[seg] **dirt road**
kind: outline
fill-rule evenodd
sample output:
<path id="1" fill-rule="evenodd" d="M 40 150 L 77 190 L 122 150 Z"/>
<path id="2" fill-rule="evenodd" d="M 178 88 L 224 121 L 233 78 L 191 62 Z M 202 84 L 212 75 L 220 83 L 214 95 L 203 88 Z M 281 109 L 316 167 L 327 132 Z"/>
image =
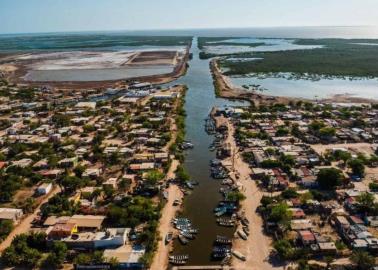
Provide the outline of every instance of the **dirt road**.
<path id="1" fill-rule="evenodd" d="M 11 243 L 14 237 L 20 234 L 26 233 L 30 231 L 32 226 L 32 222 L 37 216 L 40 210 L 41 205 L 45 203 L 52 197 L 56 194 L 60 192 L 60 188 L 56 185 L 54 188 L 46 198 L 42 200 L 42 201 L 38 206 L 33 213 L 25 217 L 14 229 L 8 236 L 0 245 L 0 253 L 4 251 Z"/>
<path id="2" fill-rule="evenodd" d="M 276 264 L 270 261 L 269 260 L 269 255 L 272 249 L 271 244 L 272 242 L 270 238 L 263 233 L 263 221 L 256 211 L 257 206 L 260 204 L 260 200 L 263 194 L 259 190 L 255 182 L 250 179 L 251 170 L 248 165 L 243 161 L 241 156 L 238 151 L 234 138 L 233 139 L 234 128 L 232 124 L 228 121 L 229 134 L 227 140 L 233 150 L 234 156 L 234 165 L 235 169 L 239 174 L 239 182 L 243 185 L 242 190 L 246 197 L 246 199 L 241 203 L 242 209 L 245 213 L 245 215 L 250 222 L 250 235 L 247 241 L 237 238 L 233 244 L 233 248 L 246 256 L 246 261 L 244 262 L 233 257 L 232 266 L 239 270 L 248 269 L 270 270 L 285 269 L 283 265 Z M 235 173 L 231 173 L 231 177 L 236 181 Z M 232 158 L 225 162 L 232 163 Z"/>
<path id="3" fill-rule="evenodd" d="M 172 230 L 171 220 L 175 217 L 176 211 L 180 208 L 173 205 L 174 200 L 177 199 L 182 200 L 183 196 L 177 185 L 171 184 L 167 190 L 168 192 L 168 199 L 166 204 L 163 209 L 161 218 L 159 222 L 159 226 L 158 230 L 161 238 L 159 241 L 157 250 L 154 257 L 153 262 L 150 268 L 152 270 L 160 270 L 167 269 L 168 263 L 168 258 L 171 247 L 171 244 L 167 245 L 165 243 L 165 237 L 168 232 Z M 167 179 L 175 177 L 175 171 L 179 163 L 177 160 L 173 160 L 169 171 L 167 174 Z"/>

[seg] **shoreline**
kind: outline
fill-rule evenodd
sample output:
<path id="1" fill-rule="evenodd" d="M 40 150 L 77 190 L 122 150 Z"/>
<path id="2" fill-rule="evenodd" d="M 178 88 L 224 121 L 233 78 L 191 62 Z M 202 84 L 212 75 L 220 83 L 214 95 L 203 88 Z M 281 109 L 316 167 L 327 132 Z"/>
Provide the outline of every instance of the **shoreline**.
<path id="1" fill-rule="evenodd" d="M 246 100 L 251 102 L 256 105 L 263 104 L 272 104 L 277 103 L 288 104 L 292 102 L 303 101 L 308 102 L 331 103 L 360 103 L 377 104 L 378 100 L 353 96 L 348 94 L 337 94 L 330 97 L 318 99 L 316 100 L 312 99 L 292 97 L 276 96 L 262 94 L 254 92 L 249 92 L 242 88 L 237 86 L 233 85 L 229 78 L 222 73 L 218 65 L 218 60 L 219 59 L 215 58 L 210 61 L 210 67 L 213 78 L 216 95 L 223 98 L 232 99 Z"/>

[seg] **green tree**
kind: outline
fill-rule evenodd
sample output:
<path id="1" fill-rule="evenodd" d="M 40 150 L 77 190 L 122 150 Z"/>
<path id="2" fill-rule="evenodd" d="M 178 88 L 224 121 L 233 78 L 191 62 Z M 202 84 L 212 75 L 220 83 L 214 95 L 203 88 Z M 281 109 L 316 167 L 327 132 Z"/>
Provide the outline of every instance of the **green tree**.
<path id="1" fill-rule="evenodd" d="M 176 170 L 176 176 L 179 181 L 183 183 L 188 182 L 190 180 L 190 176 L 189 174 L 183 166 L 179 165 Z"/>
<path id="2" fill-rule="evenodd" d="M 276 251 L 280 256 L 282 259 L 287 260 L 293 259 L 295 255 L 295 249 L 291 243 L 287 240 L 286 240 L 282 239 L 284 240 L 279 240 L 275 242 L 273 246 Z"/>
<path id="3" fill-rule="evenodd" d="M 14 227 L 13 222 L 10 220 L 0 220 L 0 242 L 4 240 L 9 234 L 13 229 Z"/>
<path id="4" fill-rule="evenodd" d="M 331 127 L 324 127 L 319 130 L 319 135 L 322 137 L 331 137 L 335 136 L 336 132 L 336 129 Z"/>
<path id="5" fill-rule="evenodd" d="M 87 254 L 83 253 L 81 253 L 77 255 L 74 260 L 74 264 L 83 265 L 90 264 L 91 262 L 91 256 Z"/>
<path id="6" fill-rule="evenodd" d="M 65 243 L 59 241 L 55 241 L 53 244 L 52 249 L 45 261 L 45 265 L 55 268 L 60 268 L 64 261 L 67 255 L 67 247 Z"/>
<path id="7" fill-rule="evenodd" d="M 158 170 L 152 170 L 148 172 L 146 176 L 146 180 L 147 184 L 155 186 L 153 185 L 155 185 L 161 180 L 164 178 L 164 174 Z"/>
<path id="8" fill-rule="evenodd" d="M 372 207 L 374 204 L 375 199 L 373 194 L 366 192 L 363 193 L 362 193 L 357 197 L 357 201 L 359 204 L 359 208 L 360 206 L 361 211 L 369 211 Z"/>
<path id="9" fill-rule="evenodd" d="M 351 168 L 352 172 L 352 174 L 358 176 L 362 177 L 364 175 L 365 171 L 365 167 L 364 163 L 361 159 L 355 158 L 357 159 L 353 159 L 348 162 L 348 166 Z"/>
<path id="10" fill-rule="evenodd" d="M 292 215 L 292 214 L 289 209 L 287 204 L 285 203 L 281 203 L 274 205 L 271 210 L 271 212 L 269 216 L 269 220 L 275 222 L 286 222 L 290 220 Z"/>
<path id="11" fill-rule="evenodd" d="M 367 270 L 372 269 L 372 268 L 375 264 L 375 258 L 368 253 L 366 252 L 360 251 L 356 251 L 351 255 L 350 259 L 356 266 L 358 270 Z"/>
<path id="12" fill-rule="evenodd" d="M 342 183 L 342 172 L 339 170 L 335 168 L 325 168 L 320 170 L 317 177 L 317 181 L 320 187 L 321 188 L 327 190 L 332 190 Z"/>
<path id="13" fill-rule="evenodd" d="M 238 202 L 244 200 L 246 198 L 244 194 L 238 191 L 233 191 L 228 193 L 227 194 L 226 199 L 230 201 Z"/>

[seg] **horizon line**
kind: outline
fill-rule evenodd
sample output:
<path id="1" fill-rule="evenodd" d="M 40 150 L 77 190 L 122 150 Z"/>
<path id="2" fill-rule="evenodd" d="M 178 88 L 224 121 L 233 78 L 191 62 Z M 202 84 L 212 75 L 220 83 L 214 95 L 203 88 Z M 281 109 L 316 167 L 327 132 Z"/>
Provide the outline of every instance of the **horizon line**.
<path id="1" fill-rule="evenodd" d="M 289 26 L 257 26 L 235 27 L 218 27 L 184 28 L 156 28 L 136 29 L 132 29 L 126 30 L 128 29 L 96 30 L 63 30 L 51 31 L 29 32 L 0 32 L 0 35 L 14 35 L 49 34 L 74 33 L 89 33 L 110 32 L 137 32 L 160 31 L 179 31 L 202 30 L 211 30 L 234 29 L 245 29 L 262 28 L 260 29 L 269 28 L 317 28 L 326 27 L 324 28 L 332 27 L 336 28 L 359 27 L 378 27 L 378 25 L 291 25 Z"/>

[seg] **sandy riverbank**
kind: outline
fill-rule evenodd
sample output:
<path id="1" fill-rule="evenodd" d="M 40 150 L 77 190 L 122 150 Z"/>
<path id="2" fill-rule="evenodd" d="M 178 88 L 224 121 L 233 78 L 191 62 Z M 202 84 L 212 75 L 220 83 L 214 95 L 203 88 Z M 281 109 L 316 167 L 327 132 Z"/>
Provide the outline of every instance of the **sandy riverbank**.
<path id="1" fill-rule="evenodd" d="M 234 156 L 234 167 L 236 171 L 232 172 L 232 167 L 230 176 L 233 180 L 240 183 L 242 187 L 242 191 L 247 198 L 241 202 L 241 211 L 245 212 L 245 216 L 249 221 L 250 235 L 246 241 L 238 237 L 235 238 L 233 242 L 233 249 L 240 252 L 246 256 L 246 261 L 242 261 L 234 257 L 232 260 L 232 267 L 238 270 L 248 269 L 271 270 L 285 269 L 283 264 L 270 260 L 270 255 L 272 248 L 272 239 L 268 236 L 264 234 L 263 223 L 262 217 L 255 211 L 260 204 L 263 193 L 258 188 L 255 182 L 250 179 L 251 170 L 248 164 L 244 162 L 233 137 L 234 131 L 233 125 L 228 120 L 228 136 L 225 142 L 230 145 L 232 153 L 236 153 Z M 227 164 L 232 164 L 232 156 L 224 161 Z M 238 174 L 239 178 L 236 178 L 236 174 Z"/>

